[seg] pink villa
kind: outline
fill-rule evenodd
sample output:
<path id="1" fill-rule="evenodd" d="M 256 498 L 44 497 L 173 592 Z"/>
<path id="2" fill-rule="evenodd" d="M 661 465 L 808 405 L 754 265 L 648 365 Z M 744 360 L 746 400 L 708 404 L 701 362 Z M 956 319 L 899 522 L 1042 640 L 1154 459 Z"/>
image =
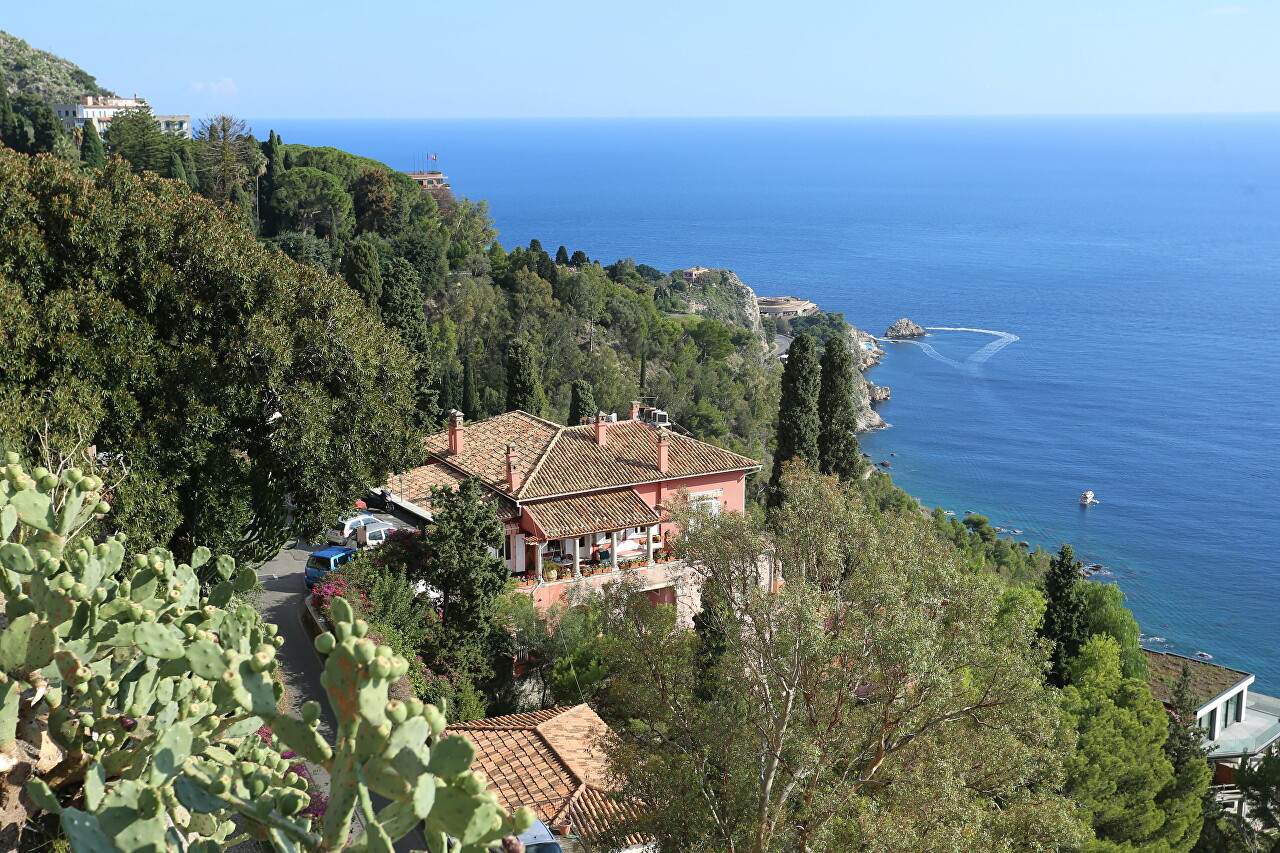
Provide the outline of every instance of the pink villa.
<path id="1" fill-rule="evenodd" d="M 513 574 L 541 608 L 565 599 L 572 584 L 603 585 L 620 569 L 632 569 L 654 602 L 676 605 L 683 618 L 690 618 L 698 607 L 697 592 L 684 582 L 684 566 L 668 557 L 664 545 L 675 531 L 665 514 L 670 502 L 683 492 L 693 504 L 713 513 L 744 510 L 746 474 L 759 469 L 760 462 L 667 429 L 663 412 L 633 403 L 628 420 L 614 420 L 603 412 L 583 425 L 563 426 L 519 410 L 465 425 L 461 413 L 450 412 L 448 429 L 425 438 L 428 463 L 402 474 L 393 474 L 383 490 L 391 502 L 422 518 L 431 519 L 430 495 L 432 487 L 455 486 L 468 476 L 477 478 L 502 519 L 506 535 L 501 554 Z"/>

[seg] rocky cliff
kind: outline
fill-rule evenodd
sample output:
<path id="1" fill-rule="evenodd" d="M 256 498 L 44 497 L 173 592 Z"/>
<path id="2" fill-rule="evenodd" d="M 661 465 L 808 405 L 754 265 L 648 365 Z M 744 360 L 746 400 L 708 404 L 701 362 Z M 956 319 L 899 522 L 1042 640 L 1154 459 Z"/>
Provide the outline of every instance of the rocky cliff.
<path id="1" fill-rule="evenodd" d="M 680 284 L 686 289 L 679 295 L 688 303 L 690 312 L 750 330 L 763 340 L 764 332 L 755 291 L 743 282 L 731 270 L 711 270 L 699 276 L 697 282 Z M 771 346 L 773 342 L 765 342 Z"/>
<path id="2" fill-rule="evenodd" d="M 924 328 L 913 323 L 908 318 L 901 318 L 889 327 L 885 334 L 886 338 L 914 338 L 927 336 Z"/>

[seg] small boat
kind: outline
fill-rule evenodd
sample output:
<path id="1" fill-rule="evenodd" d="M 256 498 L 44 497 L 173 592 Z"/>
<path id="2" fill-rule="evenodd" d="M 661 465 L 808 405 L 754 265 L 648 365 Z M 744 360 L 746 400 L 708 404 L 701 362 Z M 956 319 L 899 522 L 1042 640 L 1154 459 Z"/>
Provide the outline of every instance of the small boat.
<path id="1" fill-rule="evenodd" d="M 969 510 L 965 510 L 967 511 L 964 511 L 964 515 L 968 516 L 974 514 L 974 511 Z"/>
<path id="2" fill-rule="evenodd" d="M 1083 506 L 1087 506 L 1091 504 L 1097 504 L 1100 502 L 1096 499 L 1093 491 L 1086 491 L 1081 494 L 1079 502 Z"/>
<path id="3" fill-rule="evenodd" d="M 1212 660 L 1213 656 L 1206 652 L 1200 651 L 1195 653 L 1194 657 L 1203 660 Z"/>
<path id="4" fill-rule="evenodd" d="M 948 516 L 953 517 L 957 514 L 953 511 L 948 511 L 950 510 L 946 511 L 945 510 L 945 515 Z"/>
<path id="5" fill-rule="evenodd" d="M 1151 637 L 1147 640 L 1152 643 L 1164 644 L 1167 642 L 1166 638 L 1160 637 Z"/>
<path id="6" fill-rule="evenodd" d="M 1013 529 L 1009 531 L 1014 535 L 1021 535 L 1023 531 L 1019 529 Z"/>

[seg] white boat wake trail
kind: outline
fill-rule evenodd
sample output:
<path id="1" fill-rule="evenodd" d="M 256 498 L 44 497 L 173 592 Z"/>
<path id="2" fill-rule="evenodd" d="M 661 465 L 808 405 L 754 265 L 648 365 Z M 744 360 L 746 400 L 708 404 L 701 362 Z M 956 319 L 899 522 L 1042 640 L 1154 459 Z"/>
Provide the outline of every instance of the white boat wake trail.
<path id="1" fill-rule="evenodd" d="M 959 331 L 980 333 L 993 335 L 998 338 L 972 354 L 962 363 L 943 355 L 928 343 L 922 341 L 906 339 L 894 339 L 894 343 L 911 343 L 917 345 L 930 357 L 959 369 L 976 368 L 1007 346 L 1019 340 L 1019 336 L 1009 333 L 992 330 L 961 327 L 926 327 L 926 331 Z"/>

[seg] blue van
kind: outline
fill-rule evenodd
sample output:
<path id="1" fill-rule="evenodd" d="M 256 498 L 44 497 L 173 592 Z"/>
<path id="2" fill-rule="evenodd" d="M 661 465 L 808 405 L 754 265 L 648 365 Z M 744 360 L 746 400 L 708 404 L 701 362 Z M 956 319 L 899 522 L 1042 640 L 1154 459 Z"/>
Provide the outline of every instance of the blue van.
<path id="1" fill-rule="evenodd" d="M 343 547 L 329 547 L 313 553 L 308 559 L 305 568 L 305 582 L 308 590 L 313 590 L 318 583 L 328 574 L 358 556 L 359 552 L 355 549 Z"/>

